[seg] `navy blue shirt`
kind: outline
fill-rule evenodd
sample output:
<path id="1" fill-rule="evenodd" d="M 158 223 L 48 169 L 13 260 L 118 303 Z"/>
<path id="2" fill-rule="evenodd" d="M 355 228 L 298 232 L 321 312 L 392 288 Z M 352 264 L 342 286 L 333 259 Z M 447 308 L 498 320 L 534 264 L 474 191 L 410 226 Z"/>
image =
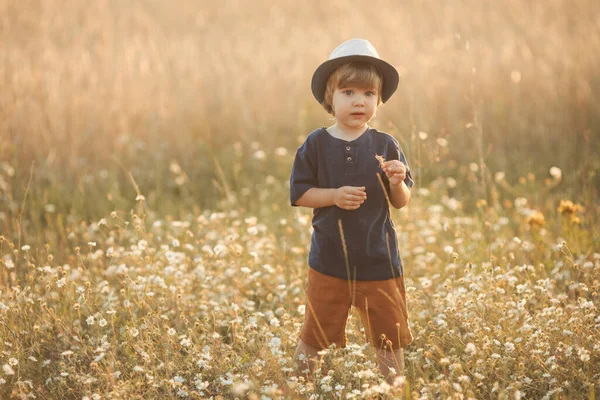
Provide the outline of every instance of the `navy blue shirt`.
<path id="1" fill-rule="evenodd" d="M 385 280 L 400 276 L 403 272 L 402 263 L 398 250 L 396 233 L 385 194 L 377 175 L 381 176 L 388 198 L 390 194 L 390 183 L 375 156 L 380 154 L 387 161 L 400 159 L 407 167 L 407 175 L 404 181 L 410 189 L 413 185 L 413 180 L 404 154 L 400 148 L 398 141 L 390 135 L 370 128 L 355 140 L 347 141 L 334 137 L 323 127 L 311 133 L 297 150 L 290 178 L 290 200 L 292 206 L 297 206 L 296 201 L 311 188 L 338 188 L 344 186 L 365 186 L 367 198 L 357 210 L 346 210 L 333 206 L 314 209 L 312 223 L 313 231 L 309 256 L 309 266 L 317 271 L 327 275 L 344 279 L 367 280 Z M 347 259 L 344 253 L 342 239 L 338 223 L 341 220 L 347 253 Z"/>

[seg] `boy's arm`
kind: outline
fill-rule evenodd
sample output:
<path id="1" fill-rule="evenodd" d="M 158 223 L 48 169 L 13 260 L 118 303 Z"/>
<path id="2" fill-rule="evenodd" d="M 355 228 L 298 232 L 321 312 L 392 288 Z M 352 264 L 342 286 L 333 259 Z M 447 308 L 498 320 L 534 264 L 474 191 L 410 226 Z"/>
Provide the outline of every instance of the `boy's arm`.
<path id="1" fill-rule="evenodd" d="M 337 206 L 342 209 L 351 210 L 357 209 L 366 199 L 365 187 L 359 187 L 346 186 L 335 189 L 329 188 L 312 188 L 306 191 L 295 203 L 295 205 L 312 208 L 319 208 L 333 206 Z"/>
<path id="2" fill-rule="evenodd" d="M 410 195 L 411 193 L 405 182 L 401 180 L 400 184 L 395 185 L 390 183 L 390 202 L 394 208 L 399 209 L 407 205 L 410 199 Z"/>
<path id="3" fill-rule="evenodd" d="M 410 170 L 405 156 L 396 139 L 392 138 L 392 143 L 387 146 L 385 158 L 377 157 L 380 162 L 389 182 L 389 191 L 390 203 L 394 208 L 399 209 L 407 205 L 410 199 L 410 191 L 414 184 Z M 385 161 L 386 157 L 389 161 Z"/>
<path id="4" fill-rule="evenodd" d="M 334 201 L 333 201 L 335 189 L 311 188 L 304 193 L 296 202 L 295 204 L 299 206 L 307 207 L 312 208 L 319 208 L 326 207 L 334 205 Z"/>

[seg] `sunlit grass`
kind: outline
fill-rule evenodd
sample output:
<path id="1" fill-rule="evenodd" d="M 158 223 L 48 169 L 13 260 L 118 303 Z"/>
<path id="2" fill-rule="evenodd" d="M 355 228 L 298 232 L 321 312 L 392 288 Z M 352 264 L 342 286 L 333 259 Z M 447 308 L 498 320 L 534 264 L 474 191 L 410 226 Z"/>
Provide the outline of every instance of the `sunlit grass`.
<path id="1" fill-rule="evenodd" d="M 346 2 L 253 3 L 251 10 L 239 2 L 121 2 L 109 0 L 84 4 L 68 0 L 58 8 L 49 2 L 0 2 L 0 228 L 0 398 L 89 398 L 372 398 L 388 392 L 390 398 L 595 398 L 600 374 L 600 246 L 598 100 L 598 2 L 526 4 L 518 1 L 486 3 L 424 1 L 403 4 Z M 331 122 L 310 96 L 310 74 L 338 43 L 351 37 L 367 37 L 403 76 L 398 93 L 379 111 L 373 125 L 394 135 L 404 149 L 416 181 L 408 208 L 392 211 L 404 266 L 410 322 L 415 341 L 405 350 L 406 375 L 390 387 L 378 375 L 374 353 L 366 344 L 357 313 L 350 316 L 347 348 L 326 350 L 312 380 L 294 377 L 292 358 L 305 312 L 304 291 L 311 226 L 311 210 L 289 207 L 288 179 L 295 149 L 311 130 Z"/>
<path id="2" fill-rule="evenodd" d="M 97 1 L 84 5 L 68 0 L 60 8 L 27 0 L 20 2 L 0 2 L 3 17 L 0 106 L 0 169 L 12 169 L 12 176 L 0 188 L 8 197 L 2 202 L 12 215 L 19 210 L 33 161 L 35 171 L 30 200 L 31 210 L 43 208 L 35 199 L 45 199 L 59 210 L 95 218 L 117 208 L 127 208 L 132 191 L 128 178 L 131 172 L 156 208 L 170 213 L 178 207 L 213 206 L 218 190 L 204 183 L 215 177 L 214 156 L 225 166 L 232 152 L 231 144 L 239 140 L 242 152 L 252 154 L 251 145 L 255 141 L 266 151 L 282 146 L 292 150 L 307 133 L 330 122 L 308 89 L 312 72 L 337 44 L 351 37 L 367 37 L 385 58 L 398 67 L 402 77 L 399 90 L 378 113 L 375 124 L 398 138 L 420 180 L 429 181 L 440 175 L 460 178 L 471 163 L 485 163 L 493 172 L 503 171 L 512 183 L 528 172 L 547 175 L 551 166 L 562 168 L 570 196 L 592 201 L 592 188 L 600 186 L 597 137 L 599 84 L 596 75 L 600 45 L 597 23 L 598 2 L 586 1 L 575 6 L 556 0 L 541 5 L 512 0 L 482 4 L 460 0 L 444 4 L 431 0 L 416 3 L 362 2 L 255 2 L 247 8 L 236 1 L 203 2 L 177 1 L 172 7 L 155 0 L 141 2 Z M 173 165 L 179 166 L 180 178 L 173 181 Z M 484 170 L 474 177 L 485 180 Z"/>
<path id="3" fill-rule="evenodd" d="M 461 201 L 448 195 L 447 179 L 415 191 L 409 210 L 394 211 L 404 263 L 411 327 L 416 340 L 406 350 L 406 377 L 390 388 L 378 375 L 373 352 L 365 344 L 358 317 L 352 314 L 348 326 L 348 348 L 326 351 L 312 381 L 294 377 L 292 357 L 304 314 L 304 288 L 310 221 L 309 210 L 285 208 L 286 182 L 272 177 L 253 189 L 232 192 L 221 209 L 192 212 L 179 219 L 154 213 L 141 195 L 131 201 L 132 211 L 117 210 L 95 222 L 65 217 L 63 248 L 28 244 L 27 238 L 19 249 L 6 235 L 1 238 L 2 286 L 0 305 L 2 316 L 2 394 L 25 397 L 28 393 L 52 397 L 87 396 L 141 398 L 235 396 L 365 398 L 380 392 L 429 398 L 446 394 L 477 398 L 495 396 L 550 398 L 561 393 L 570 398 L 587 395 L 597 381 L 600 350 L 597 340 L 600 269 L 600 251 L 592 245 L 599 235 L 597 229 L 581 236 L 581 224 L 589 223 L 585 210 L 570 201 L 549 200 L 553 207 L 536 209 L 525 196 L 497 209 L 480 202 L 479 213 L 463 213 Z M 245 210 L 235 199 L 261 195 L 253 190 L 268 192 L 256 214 Z M 532 219 L 532 212 L 543 213 L 544 223 Z"/>

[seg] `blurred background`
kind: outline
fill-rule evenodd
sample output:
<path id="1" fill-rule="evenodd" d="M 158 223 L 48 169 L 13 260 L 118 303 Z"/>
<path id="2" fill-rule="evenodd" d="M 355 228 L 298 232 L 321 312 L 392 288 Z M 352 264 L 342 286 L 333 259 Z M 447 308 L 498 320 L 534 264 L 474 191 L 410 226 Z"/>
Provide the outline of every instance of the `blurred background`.
<path id="1" fill-rule="evenodd" d="M 435 1 L 260 1 L 82 1 L 0 0 L 0 227 L 10 230 L 28 195 L 27 219 L 43 221 L 45 213 L 62 213 L 96 219 L 115 209 L 130 209 L 139 190 L 153 210 L 176 214 L 184 210 L 216 207 L 224 196 L 232 196 L 271 175 L 284 185 L 295 150 L 310 131 L 333 123 L 309 92 L 312 73 L 339 43 L 354 37 L 370 39 L 382 57 L 396 66 L 401 76 L 400 88 L 374 119 L 373 125 L 399 139 L 421 188 L 440 178 L 453 178 L 452 197 L 490 200 L 490 188 L 502 181 L 511 186 L 523 179 L 561 183 L 550 188 L 587 205 L 597 203 L 600 140 L 600 3 L 592 0 L 502 1 L 475 0 Z"/>

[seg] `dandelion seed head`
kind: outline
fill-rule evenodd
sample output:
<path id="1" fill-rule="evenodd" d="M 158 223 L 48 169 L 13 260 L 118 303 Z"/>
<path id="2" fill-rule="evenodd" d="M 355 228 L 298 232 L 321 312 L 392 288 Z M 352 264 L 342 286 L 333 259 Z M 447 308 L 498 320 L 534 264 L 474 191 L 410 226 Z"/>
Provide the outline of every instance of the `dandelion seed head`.
<path id="1" fill-rule="evenodd" d="M 287 155 L 288 154 L 288 150 L 284 147 L 277 147 L 275 150 L 275 155 L 281 157 L 283 157 Z"/>
<path id="2" fill-rule="evenodd" d="M 258 160 L 262 160 L 266 159 L 266 153 L 262 150 L 258 150 L 254 152 L 253 157 L 253 158 Z"/>
<path id="3" fill-rule="evenodd" d="M 559 180 L 561 180 L 562 176 L 562 171 L 559 167 L 553 166 L 549 169 L 549 173 L 554 179 Z"/>

